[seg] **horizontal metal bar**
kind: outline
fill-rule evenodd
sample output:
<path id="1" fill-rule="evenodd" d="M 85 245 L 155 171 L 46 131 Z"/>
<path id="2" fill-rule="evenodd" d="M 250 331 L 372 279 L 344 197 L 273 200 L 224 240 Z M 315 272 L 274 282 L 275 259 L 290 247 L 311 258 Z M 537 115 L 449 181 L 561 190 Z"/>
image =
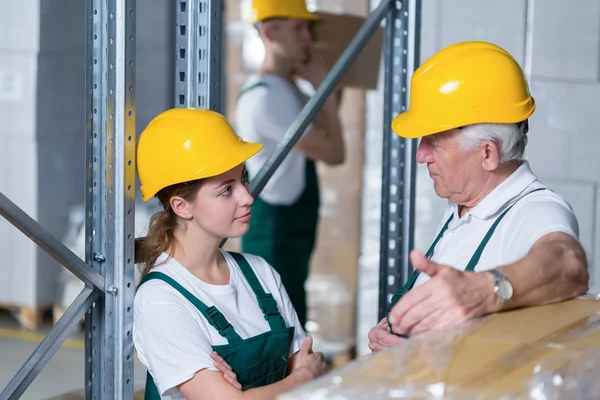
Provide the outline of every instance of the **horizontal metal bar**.
<path id="1" fill-rule="evenodd" d="M 14 400 L 20 398 L 35 378 L 38 375 L 61 345 L 70 334 L 84 315 L 92 306 L 94 302 L 99 296 L 98 292 L 89 287 L 85 287 L 68 308 L 53 328 L 39 345 L 14 377 L 0 394 L 0 400 Z"/>
<path id="2" fill-rule="evenodd" d="M 257 175 L 253 180 L 254 184 L 250 190 L 255 199 L 261 192 L 273 174 L 300 138 L 302 134 L 316 115 L 339 82 L 377 29 L 383 19 L 388 13 L 395 0 L 383 0 L 379 6 L 371 13 L 349 45 L 345 50 L 314 94 L 304 107 L 283 138 Z"/>
<path id="3" fill-rule="evenodd" d="M 13 225 L 27 236 L 57 261 L 68 269 L 88 286 L 94 287 L 102 292 L 105 292 L 105 282 L 103 277 L 96 272 L 63 244 L 42 227 L 26 213 L 4 195 L 0 192 L 0 215 L 7 219 Z"/>

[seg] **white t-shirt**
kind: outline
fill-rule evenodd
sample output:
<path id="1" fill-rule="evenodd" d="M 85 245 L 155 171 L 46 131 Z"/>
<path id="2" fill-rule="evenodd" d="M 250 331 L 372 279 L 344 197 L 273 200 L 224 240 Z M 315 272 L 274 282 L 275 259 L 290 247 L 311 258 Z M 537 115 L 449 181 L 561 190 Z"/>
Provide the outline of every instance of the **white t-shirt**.
<path id="1" fill-rule="evenodd" d="M 436 246 L 432 261 L 461 270 L 465 268 L 486 234 L 499 215 L 509 207 L 515 204 L 499 224 L 484 250 L 475 270 L 480 271 L 488 270 L 515 262 L 525 257 L 534 243 L 546 234 L 553 232 L 564 232 L 578 239 L 579 227 L 574 213 L 567 201 L 540 182 L 531 170 L 528 162 L 524 160 L 521 166 L 507 179 L 498 186 L 475 207 L 459 218 L 457 205 L 450 203 L 437 229 L 436 237 L 452 214 L 454 217 L 445 233 Z M 422 272 L 415 284 L 415 288 L 430 278 Z M 531 193 L 532 191 L 539 188 L 547 189 Z"/>
<path id="2" fill-rule="evenodd" d="M 263 74 L 256 74 L 249 77 L 244 88 L 249 88 L 259 82 L 266 84 L 256 87 L 241 95 L 236 106 L 236 115 L 235 119 L 236 131 L 240 137 L 247 141 L 260 143 L 264 145 L 263 149 L 245 163 L 251 180 L 255 177 L 300 113 L 308 98 L 296 85 L 277 75 Z M 290 205 L 297 201 L 305 189 L 305 170 L 306 156 L 293 148 L 270 179 L 260 194 L 260 198 L 268 203 L 275 205 Z"/>
<path id="3" fill-rule="evenodd" d="M 135 296 L 133 340 L 140 360 L 152 375 L 163 399 L 184 399 L 176 386 L 189 380 L 199 371 L 205 369 L 217 370 L 210 356 L 212 352 L 212 345 L 223 345 L 228 343 L 198 310 L 195 306 L 174 288 L 161 280 L 151 280 L 140 286 Z M 209 307 L 214 305 L 226 318 L 241 338 L 246 339 L 271 330 L 261 311 L 254 293 L 233 257 L 226 252 L 222 252 L 230 268 L 230 283 L 226 285 L 211 285 L 199 279 L 175 260 L 163 254 L 156 263 L 168 260 L 151 271 L 161 272 L 172 278 Z M 265 291 L 273 295 L 279 310 L 287 325 L 295 327 L 295 334 L 289 355 L 298 351 L 306 337 L 296 313 L 282 284 L 279 274 L 261 257 L 244 254 Z"/>

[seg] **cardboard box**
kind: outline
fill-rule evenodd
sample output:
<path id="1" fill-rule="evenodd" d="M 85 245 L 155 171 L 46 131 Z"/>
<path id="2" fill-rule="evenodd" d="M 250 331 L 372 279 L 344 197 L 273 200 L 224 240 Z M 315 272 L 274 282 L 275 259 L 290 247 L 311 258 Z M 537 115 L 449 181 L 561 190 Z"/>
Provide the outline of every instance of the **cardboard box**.
<path id="1" fill-rule="evenodd" d="M 356 333 L 356 290 L 358 278 L 358 261 L 360 256 L 362 172 L 364 163 L 365 101 L 365 92 L 359 89 L 345 89 L 340 110 L 340 116 L 346 144 L 346 160 L 343 166 L 333 167 L 321 163 L 318 167 L 318 171 L 321 188 L 321 205 L 316 248 L 312 258 L 309 281 L 306 285 L 308 304 L 308 317 L 313 323 L 307 324 L 307 330 L 313 336 L 316 350 L 324 352 L 327 358 L 335 358 L 339 352 L 354 351 Z"/>
<path id="2" fill-rule="evenodd" d="M 331 68 L 349 45 L 365 21 L 365 18 L 358 16 L 316 12 L 320 19 L 312 25 L 312 29 L 316 47 L 321 53 L 325 59 L 326 64 Z M 378 81 L 384 41 L 384 32 L 383 28 L 378 28 L 361 52 L 351 65 L 341 82 L 342 86 L 364 89 L 376 89 Z"/>
<path id="3" fill-rule="evenodd" d="M 329 399 L 388 399 L 395 398 L 496 399 L 500 398 L 521 399 L 548 399 L 552 398 L 579 399 L 600 398 L 600 383 L 597 378 L 600 367 L 600 302 L 597 298 L 573 300 L 558 304 L 512 311 L 468 322 L 454 329 L 429 333 L 404 342 L 393 348 L 353 362 L 278 398 L 280 400 Z"/>

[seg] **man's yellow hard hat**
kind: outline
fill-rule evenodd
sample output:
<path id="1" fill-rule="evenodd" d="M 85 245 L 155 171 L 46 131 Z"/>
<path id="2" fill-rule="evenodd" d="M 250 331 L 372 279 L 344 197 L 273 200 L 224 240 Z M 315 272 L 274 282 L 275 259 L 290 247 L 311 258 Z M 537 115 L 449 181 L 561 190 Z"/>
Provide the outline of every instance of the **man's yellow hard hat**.
<path id="1" fill-rule="evenodd" d="M 319 19 L 316 15 L 308 11 L 305 0 L 252 0 L 252 6 L 251 23 L 256 23 L 275 18 L 288 18 L 306 20 L 315 20 Z"/>
<path id="2" fill-rule="evenodd" d="M 137 170 L 141 184 L 142 200 L 147 201 L 162 189 L 175 184 L 219 175 L 228 171 L 243 163 L 262 149 L 262 144 L 245 142 L 238 136 L 225 118 L 216 112 L 201 109 L 177 108 L 163 112 L 153 119 L 141 134 L 137 146 Z"/>
<path id="3" fill-rule="evenodd" d="M 493 44 L 479 41 L 471 41 L 454 44 L 438 52 L 421 65 L 414 73 L 411 79 L 410 96 L 408 109 L 393 120 L 392 128 L 395 133 L 404 138 L 416 138 L 433 134 L 463 126 L 480 123 L 519 123 L 529 118 L 535 110 L 535 102 L 531 94 L 523 72 L 516 60 L 505 50 Z"/>

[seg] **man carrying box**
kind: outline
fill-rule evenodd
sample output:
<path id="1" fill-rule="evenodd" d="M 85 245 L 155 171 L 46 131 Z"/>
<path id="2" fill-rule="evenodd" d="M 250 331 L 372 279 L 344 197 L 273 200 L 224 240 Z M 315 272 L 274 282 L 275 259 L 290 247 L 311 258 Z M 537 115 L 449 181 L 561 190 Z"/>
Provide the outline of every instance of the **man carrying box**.
<path id="1" fill-rule="evenodd" d="M 319 187 L 315 164 L 319 161 L 331 165 L 342 164 L 346 154 L 338 111 L 338 93 L 334 93 L 324 105 L 318 118 L 307 129 L 299 141 L 273 175 L 252 207 L 253 216 L 250 230 L 242 239 L 242 250 L 262 257 L 277 270 L 303 325 L 306 321 L 306 293 L 304 287 L 308 274 L 310 260 L 315 244 L 319 207 Z M 311 48 L 310 22 L 318 18 L 308 11 L 304 0 L 254 0 L 252 6 L 252 19 L 265 45 L 265 60 L 258 72 L 249 77 L 239 97 L 236 110 L 236 130 L 243 139 L 264 144 L 264 151 L 246 163 L 251 180 L 256 176 L 299 114 L 308 99 L 299 89 L 294 80 L 297 75 L 307 80 L 316 88 L 322 83 L 328 72 L 322 60 Z"/>
<path id="2" fill-rule="evenodd" d="M 486 42 L 466 42 L 452 45 L 436 54 L 416 70 L 411 81 L 409 109 L 394 120 L 392 130 L 404 138 L 422 138 L 417 153 L 417 161 L 427 165 L 437 195 L 448 200 L 448 207 L 438 228 L 438 234 L 426 255 L 414 250 L 409 255 L 415 271 L 403 289 L 397 292 L 385 318 L 371 330 L 369 346 L 373 352 L 394 345 L 407 337 L 430 330 L 454 326 L 466 320 L 512 308 L 541 305 L 563 301 L 585 293 L 588 289 L 588 275 L 586 255 L 578 240 L 578 222 L 569 204 L 536 178 L 523 156 L 527 142 L 528 120 L 535 110 L 535 104 L 520 66 L 504 49 Z"/>

